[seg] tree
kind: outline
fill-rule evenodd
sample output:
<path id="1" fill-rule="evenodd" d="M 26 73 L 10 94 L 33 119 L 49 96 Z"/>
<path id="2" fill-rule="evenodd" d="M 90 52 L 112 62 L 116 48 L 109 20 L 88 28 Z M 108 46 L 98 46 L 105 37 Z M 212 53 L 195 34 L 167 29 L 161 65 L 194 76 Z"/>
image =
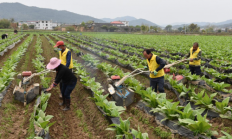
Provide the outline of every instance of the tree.
<path id="1" fill-rule="evenodd" d="M 74 31 L 76 29 L 72 26 L 68 26 L 64 29 L 66 29 L 66 31 Z"/>
<path id="2" fill-rule="evenodd" d="M 183 27 L 179 27 L 178 30 L 180 32 L 184 31 L 183 30 Z"/>
<path id="3" fill-rule="evenodd" d="M 117 29 L 119 29 L 115 26 L 110 26 L 109 28 L 110 32 L 113 32 Z"/>
<path id="4" fill-rule="evenodd" d="M 14 21 L 14 18 L 10 18 L 10 22 L 13 23 L 14 23 L 15 19 Z"/>
<path id="5" fill-rule="evenodd" d="M 188 26 L 190 32 L 199 32 L 200 31 L 200 27 L 197 26 L 199 25 L 192 23 Z"/>
<path id="6" fill-rule="evenodd" d="M 102 25 L 104 26 L 101 26 L 101 28 L 106 30 L 107 32 L 109 29 L 110 28 L 106 25 Z"/>
<path id="7" fill-rule="evenodd" d="M 165 28 L 165 29 L 167 32 L 171 32 L 172 30 L 172 25 L 167 25 Z"/>
<path id="8" fill-rule="evenodd" d="M 137 25 L 136 24 L 135 28 L 141 28 L 141 26 Z"/>
<path id="9" fill-rule="evenodd" d="M 29 29 L 34 29 L 35 26 L 33 25 L 29 25 Z"/>
<path id="10" fill-rule="evenodd" d="M 10 21 L 7 19 L 1 19 L 0 22 L 0 28 L 9 28 L 10 26 Z"/>
<path id="11" fill-rule="evenodd" d="M 149 26 L 145 25 L 141 25 L 141 29 L 143 32 L 147 32 L 149 30 Z"/>
<path id="12" fill-rule="evenodd" d="M 216 28 L 212 25 L 208 25 L 206 28 L 206 32 L 209 33 L 210 33 L 214 32 L 214 28 Z"/>
<path id="13" fill-rule="evenodd" d="M 84 21 L 83 23 L 82 21 L 81 26 L 84 27 L 86 30 L 87 27 Z"/>
<path id="14" fill-rule="evenodd" d="M 22 24 L 21 29 L 26 30 L 28 29 L 28 25 L 26 24 Z"/>
<path id="15" fill-rule="evenodd" d="M 95 22 L 93 20 L 90 20 L 85 23 L 92 24 Z"/>

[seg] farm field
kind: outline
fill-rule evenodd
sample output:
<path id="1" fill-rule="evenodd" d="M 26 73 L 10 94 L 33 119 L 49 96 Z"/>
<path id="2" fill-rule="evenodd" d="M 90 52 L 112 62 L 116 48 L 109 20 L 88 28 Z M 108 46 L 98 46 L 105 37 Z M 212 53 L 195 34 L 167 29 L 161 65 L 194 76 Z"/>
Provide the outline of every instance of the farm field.
<path id="1" fill-rule="evenodd" d="M 106 139 L 123 138 L 130 139 L 134 138 L 143 139 L 185 139 L 192 138 L 215 139 L 213 138 L 223 139 L 232 138 L 232 67 L 231 56 L 232 52 L 231 48 L 232 44 L 230 36 L 179 36 L 157 35 L 149 35 L 101 33 L 68 33 L 27 33 L 20 34 L 9 34 L 9 38 L 5 40 L 0 40 L 0 64 L 1 68 L 0 79 L 0 139 L 21 139 L 46 138 L 45 135 L 53 139 L 57 138 L 62 139 L 90 138 L 95 139 Z M 36 99 L 25 106 L 21 102 L 14 100 L 13 89 L 21 81 L 17 78 L 17 74 L 27 70 L 33 73 L 44 71 L 45 67 L 52 57 L 58 57 L 58 51 L 53 47 L 58 40 L 64 41 L 65 45 L 72 51 L 72 55 L 74 62 L 74 72 L 78 78 L 77 84 L 71 95 L 71 110 L 64 113 L 58 103 L 61 102 L 59 95 L 60 91 L 58 87 L 48 93 L 43 93 L 43 88 L 48 88 L 54 79 L 55 73 L 43 74 L 34 78 L 33 82 L 40 84 L 40 94 L 37 98 L 41 100 L 39 104 Z M 135 98 L 133 103 L 127 107 L 116 106 L 114 101 L 111 101 L 108 90 L 108 84 L 107 79 L 113 75 L 119 75 L 121 78 L 138 68 L 142 68 L 147 65 L 146 61 L 142 53 L 145 48 L 151 49 L 153 54 L 157 55 L 163 59 L 169 64 L 181 59 L 188 53 L 194 42 L 198 42 L 199 46 L 202 51 L 202 60 L 201 64 L 202 76 L 190 75 L 188 62 L 178 64 L 170 68 L 170 73 L 165 74 L 165 93 L 153 92 L 150 87 L 150 83 L 148 74 L 141 74 L 126 80 L 124 84 L 135 93 Z M 179 75 L 183 75 L 184 79 L 178 82 L 172 78 L 172 74 Z M 43 136 L 34 133 L 39 129 L 44 130 Z M 116 124 L 117 128 L 113 127 L 112 123 Z"/>

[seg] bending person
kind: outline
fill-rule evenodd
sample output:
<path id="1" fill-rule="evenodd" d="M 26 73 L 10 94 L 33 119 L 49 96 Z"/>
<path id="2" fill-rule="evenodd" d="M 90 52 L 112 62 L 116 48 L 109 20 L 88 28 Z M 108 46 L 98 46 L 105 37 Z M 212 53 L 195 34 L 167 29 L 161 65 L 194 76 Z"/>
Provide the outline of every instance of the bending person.
<path id="1" fill-rule="evenodd" d="M 72 73 L 70 69 L 60 63 L 62 61 L 55 57 L 53 57 L 52 59 L 51 57 L 49 64 L 47 65 L 47 69 L 52 70 L 56 70 L 57 73 L 56 74 L 55 80 L 46 91 L 50 91 L 51 90 L 55 87 L 62 81 L 62 88 L 61 92 L 63 97 L 63 102 L 59 104 L 62 106 L 64 106 L 66 107 L 62 110 L 66 111 L 70 109 L 70 105 L 71 101 L 70 95 L 72 91 L 75 87 L 77 82 L 77 80 L 76 76 Z"/>

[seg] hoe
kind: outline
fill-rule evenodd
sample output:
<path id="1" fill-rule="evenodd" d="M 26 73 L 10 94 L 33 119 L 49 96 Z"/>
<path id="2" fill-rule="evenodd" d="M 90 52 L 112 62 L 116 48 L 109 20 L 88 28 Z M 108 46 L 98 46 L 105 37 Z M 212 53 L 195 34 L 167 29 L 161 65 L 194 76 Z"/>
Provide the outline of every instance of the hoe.
<path id="1" fill-rule="evenodd" d="M 108 83 L 108 90 L 110 95 L 112 99 L 112 100 L 116 101 L 116 105 L 118 106 L 122 106 L 126 107 L 132 104 L 134 100 L 134 92 L 132 89 L 128 88 L 123 84 L 125 81 L 127 79 L 131 77 L 135 76 L 139 74 L 146 73 L 151 73 L 151 71 L 142 71 L 144 70 L 140 68 L 135 70 L 129 74 L 125 76 L 121 79 L 120 80 L 120 76 L 117 75 L 111 76 L 112 77 L 107 79 Z M 188 60 L 189 59 L 184 59 L 175 62 L 171 64 L 165 65 L 164 70 L 165 73 L 169 73 L 170 71 L 170 69 L 169 68 L 175 65 Z M 179 75 L 175 76 L 174 74 L 172 78 L 178 81 L 183 79 L 183 76 Z"/>
<path id="2" fill-rule="evenodd" d="M 39 95 L 39 83 L 33 83 L 32 78 L 35 76 L 39 76 L 37 75 L 44 74 L 50 72 L 50 70 L 43 70 L 45 71 L 40 71 L 42 72 L 32 74 L 32 72 L 30 71 L 23 71 L 22 73 L 17 75 L 17 78 L 22 80 L 19 82 L 19 86 L 17 86 L 15 87 L 13 92 L 15 99 L 16 100 L 17 100 L 24 103 L 24 107 L 27 103 L 30 103 L 33 99 Z"/>

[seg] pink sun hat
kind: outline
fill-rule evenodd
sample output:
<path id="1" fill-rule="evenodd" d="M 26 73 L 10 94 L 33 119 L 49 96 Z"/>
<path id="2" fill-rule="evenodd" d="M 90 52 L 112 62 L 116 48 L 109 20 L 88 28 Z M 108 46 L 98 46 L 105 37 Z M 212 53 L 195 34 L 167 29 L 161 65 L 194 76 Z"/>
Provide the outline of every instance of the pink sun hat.
<path id="1" fill-rule="evenodd" d="M 47 64 L 46 68 L 50 70 L 53 69 L 57 68 L 61 63 L 61 60 L 55 57 L 54 57 L 52 58 L 51 58 L 49 63 Z"/>

